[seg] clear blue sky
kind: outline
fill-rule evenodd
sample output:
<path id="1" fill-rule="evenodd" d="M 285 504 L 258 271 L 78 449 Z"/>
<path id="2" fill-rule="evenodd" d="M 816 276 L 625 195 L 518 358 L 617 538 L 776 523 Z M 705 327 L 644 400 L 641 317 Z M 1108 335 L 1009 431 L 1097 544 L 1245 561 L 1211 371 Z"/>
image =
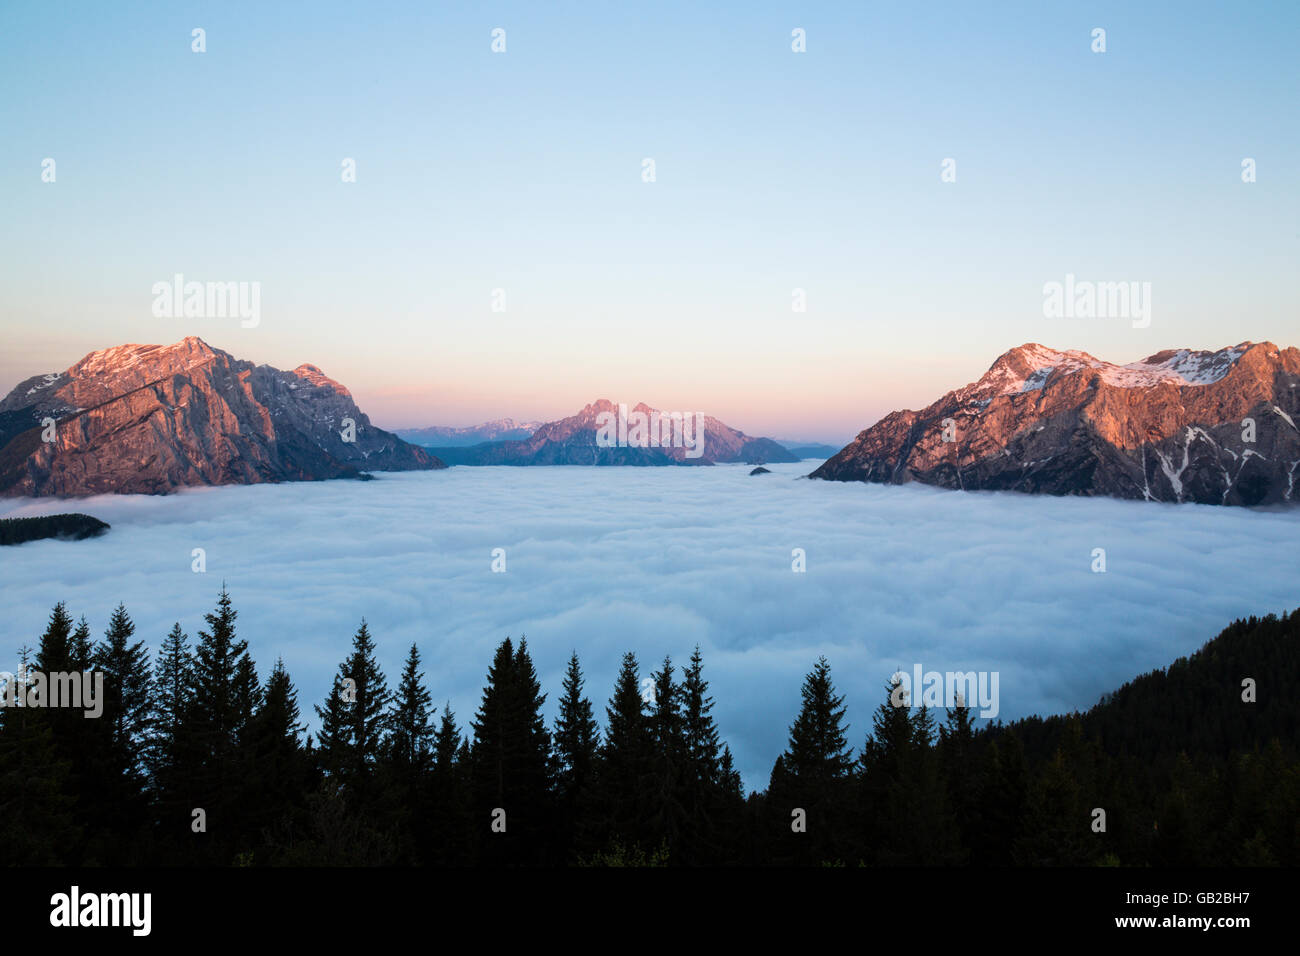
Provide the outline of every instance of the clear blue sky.
<path id="1" fill-rule="evenodd" d="M 118 342 L 169 342 L 194 333 L 238 356 L 287 368 L 311 361 L 349 386 L 377 423 L 395 426 L 561 416 L 598 397 L 710 412 L 752 433 L 843 440 L 894 407 L 916 407 L 977 376 L 1005 349 L 1029 340 L 1127 362 L 1167 347 L 1215 348 L 1250 338 L 1300 346 L 1300 3 L 518 3 L 6 3 L 0 10 L 0 389 Z M 252 330 L 231 319 L 155 319 L 150 287 L 179 271 L 189 279 L 262 283 L 262 321 Z M 1152 326 L 1137 330 L 1124 320 L 1044 318 L 1042 284 L 1065 277 L 1152 283 Z M 1242 157 L 1257 160 L 1258 182 L 1241 183 Z M 207 53 L 191 53 L 191 28 L 206 29 Z M 807 289 L 808 312 L 791 312 L 792 288 Z M 357 183 L 339 181 L 344 157 L 357 160 Z M 1090 51 L 1092 28 L 1107 30 L 1107 53 Z M 940 161 L 957 160 L 957 182 L 940 182 Z M 807 53 L 790 51 L 793 28 L 807 30 Z M 40 182 L 43 158 L 57 160 L 57 182 Z M 494 27 L 506 29 L 507 53 L 490 52 Z M 505 288 L 507 312 L 490 311 L 491 289 Z M 655 159 L 657 182 L 641 182 L 642 158 Z"/>

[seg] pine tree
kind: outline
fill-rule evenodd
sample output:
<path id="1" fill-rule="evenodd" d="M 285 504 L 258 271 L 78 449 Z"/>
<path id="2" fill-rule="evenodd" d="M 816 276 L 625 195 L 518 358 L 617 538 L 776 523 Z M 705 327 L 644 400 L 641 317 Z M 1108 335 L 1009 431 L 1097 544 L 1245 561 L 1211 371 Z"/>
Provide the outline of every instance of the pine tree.
<path id="1" fill-rule="evenodd" d="M 687 813 L 683 805 L 683 798 L 686 787 L 687 758 L 681 710 L 681 692 L 673 677 L 674 669 L 670 658 L 666 656 L 660 670 L 652 675 L 654 690 L 648 721 L 652 752 L 651 789 L 647 795 L 650 807 L 650 816 L 647 822 L 655 842 L 666 847 L 669 861 L 677 862 L 681 856 L 682 834 Z"/>
<path id="2" fill-rule="evenodd" d="M 538 781 L 546 790 L 551 786 L 550 771 L 553 764 L 551 757 L 551 739 L 542 712 L 547 695 L 543 693 L 533 660 L 528 652 L 526 638 L 522 637 L 515 654 L 514 674 L 522 708 L 523 723 L 527 734 L 527 754 L 530 770 L 538 776 Z"/>
<path id="3" fill-rule="evenodd" d="M 682 685 L 683 713 L 683 732 L 685 737 L 688 774 L 694 785 L 702 789 L 712 786 L 717 781 L 719 772 L 719 734 L 712 715 L 713 699 L 707 695 L 708 685 L 702 674 L 702 656 L 698 644 L 690 659 L 690 666 L 685 670 Z"/>
<path id="4" fill-rule="evenodd" d="M 70 775 L 70 764 L 59 753 L 48 721 L 40 719 L 41 710 L 10 704 L 0 708 L 0 843 L 10 861 L 29 866 L 80 864 L 81 830 Z M 2 690 L 11 703 L 26 691 L 15 674 L 7 680 Z M 28 648 L 20 650 L 20 673 L 26 673 L 31 663 Z"/>
<path id="5" fill-rule="evenodd" d="M 785 853 L 802 862 L 822 863 L 842 858 L 844 849 L 849 843 L 847 828 L 847 787 L 851 766 L 844 715 L 843 697 L 835 693 L 828 662 L 822 656 L 806 677 L 801 689 L 801 709 L 790 729 L 788 746 L 781 759 L 779 776 L 775 767 L 769 797 L 775 818 L 772 824 L 781 835 Z M 796 808 L 805 811 L 806 833 L 790 833 L 791 815 Z"/>
<path id="6" fill-rule="evenodd" d="M 600 848 L 592 818 L 595 811 L 595 776 L 600 744 L 600 736 L 591 701 L 583 695 L 584 680 L 576 650 L 571 655 L 563 684 L 553 738 L 556 764 L 557 810 L 564 843 L 573 857 L 585 857 Z"/>
<path id="7" fill-rule="evenodd" d="M 147 650 L 143 641 L 131 641 L 136 628 L 124 606 L 120 603 L 113 613 L 104 640 L 94 649 L 92 667 L 104 674 L 104 708 L 102 716 L 109 730 L 114 765 L 135 790 L 142 786 L 145 774 L 145 749 L 151 730 L 154 707 L 152 675 Z"/>
<path id="8" fill-rule="evenodd" d="M 300 812 L 311 783 L 307 754 L 303 745 L 304 726 L 300 722 L 300 712 L 296 690 L 282 660 L 278 658 L 260 695 L 260 703 L 247 734 L 248 770 L 246 798 L 250 804 L 247 822 L 249 839 L 259 842 L 277 828 L 291 828 L 296 814 Z"/>
<path id="9" fill-rule="evenodd" d="M 974 720 L 971 707 L 959 697 L 954 706 L 948 709 L 947 719 L 940 731 L 940 744 L 950 747 L 954 753 L 964 753 L 973 746 L 974 736 Z"/>
<path id="10" fill-rule="evenodd" d="M 719 761 L 718 780 L 710 822 L 713 843 L 717 848 L 711 850 L 714 858 L 708 861 L 715 863 L 742 863 L 751 849 L 748 835 L 755 829 L 747 815 L 748 811 L 742 778 L 735 766 L 733 756 L 728 745 L 724 745 Z"/>
<path id="11" fill-rule="evenodd" d="M 599 728 L 594 718 L 591 701 L 583 695 L 584 680 L 576 650 L 571 655 L 562 688 L 554 734 L 555 751 L 557 759 L 558 787 L 561 794 L 570 799 L 581 790 L 590 784 L 599 747 Z"/>
<path id="12" fill-rule="evenodd" d="M 353 652 L 341 663 L 325 708 L 316 707 L 322 722 L 319 734 L 320 756 L 323 767 L 350 796 L 354 808 L 365 806 L 378 796 L 373 781 L 374 771 L 380 759 L 388 728 L 388 706 L 391 699 L 384 674 L 378 663 L 375 644 L 363 619 L 353 639 Z"/>
<path id="13" fill-rule="evenodd" d="M 91 669 L 93 652 L 90 627 L 86 618 L 83 614 L 71 638 L 70 651 L 71 670 L 78 671 L 85 671 Z"/>
<path id="14" fill-rule="evenodd" d="M 431 776 L 433 740 L 435 736 L 430 713 L 430 694 L 423 686 L 418 647 L 411 644 L 387 718 L 389 730 L 384 746 L 385 801 L 379 812 L 393 824 L 399 834 L 399 855 L 403 862 L 416 866 L 437 855 L 437 845 L 430 840 L 429 819 L 438 811 L 432 803 L 434 786 Z"/>
<path id="15" fill-rule="evenodd" d="M 613 694 L 606 709 L 607 719 L 599 771 L 600 804 L 607 828 L 606 842 L 645 849 L 650 840 L 644 822 L 648 815 L 648 794 L 652 772 L 653 748 L 645 702 L 641 696 L 638 660 L 633 652 L 626 652 L 623 657 Z"/>
<path id="16" fill-rule="evenodd" d="M 350 712 L 350 731 L 353 750 L 353 768 L 358 775 L 364 774 L 377 763 L 388 727 L 387 709 L 391 698 L 384 675 L 378 663 L 375 645 L 364 618 L 354 638 L 354 648 L 348 673 L 356 683 L 356 697 Z"/>
<path id="17" fill-rule="evenodd" d="M 702 653 L 697 645 L 684 672 L 680 690 L 682 702 L 682 731 L 684 743 L 683 802 L 688 838 L 683 842 L 686 848 L 682 863 L 709 863 L 734 853 L 725 849 L 726 837 L 737 825 L 734 815 L 739 784 L 732 793 L 734 767 L 723 768 L 719 749 L 720 741 L 717 727 L 712 716 L 713 700 L 708 694 L 708 683 L 704 679 Z"/>
<path id="18" fill-rule="evenodd" d="M 543 713 L 547 695 L 543 693 L 534 663 L 528 651 L 526 638 L 522 636 L 515 655 L 514 673 L 524 744 L 521 762 L 519 783 L 526 815 L 523 824 L 525 833 L 532 837 L 533 846 L 527 857 L 536 862 L 543 862 L 550 853 L 550 839 L 554 816 L 554 762 L 551 737 Z"/>
<path id="19" fill-rule="evenodd" d="M 160 653 L 155 683 L 154 710 L 150 722 L 153 731 L 148 752 L 150 772 L 159 787 L 178 760 L 177 748 L 181 735 L 181 725 L 189 710 L 193 696 L 194 678 L 193 658 L 188 645 L 188 637 L 177 622 L 164 640 Z"/>
<path id="20" fill-rule="evenodd" d="M 847 742 L 847 729 L 843 722 L 845 712 L 843 696 L 836 696 L 828 662 L 822 656 L 805 680 L 801 690 L 802 704 L 800 713 L 791 727 L 785 763 L 796 780 L 804 787 L 832 786 L 847 776 L 851 767 L 851 757 Z"/>
<path id="21" fill-rule="evenodd" d="M 724 745 L 722 756 L 720 760 L 720 776 L 722 787 L 722 791 L 727 798 L 744 799 L 744 792 L 743 782 L 739 771 L 734 768 L 734 760 L 729 746 Z"/>
<path id="22" fill-rule="evenodd" d="M 143 641 L 132 641 L 135 627 L 123 604 L 119 604 L 113 613 L 104 638 L 92 651 L 91 664 L 97 675 L 102 673 L 103 709 L 97 726 L 82 733 L 83 738 L 94 737 L 94 744 L 80 765 L 86 791 L 87 821 L 96 839 L 95 855 L 104 862 L 123 862 L 147 816 L 146 761 L 154 705 L 150 663 Z"/>
<path id="23" fill-rule="evenodd" d="M 193 695 L 194 683 L 194 664 L 188 641 L 188 637 L 177 622 L 164 640 L 159 660 L 153 726 L 158 737 L 174 739 Z"/>
<path id="24" fill-rule="evenodd" d="M 462 736 L 448 701 L 444 707 L 434 741 L 434 768 L 441 773 L 449 772 L 455 763 L 458 751 L 462 743 Z"/>
<path id="25" fill-rule="evenodd" d="M 506 813 L 507 831 L 491 835 L 488 859 L 498 862 L 542 862 L 546 853 L 545 838 L 550 820 L 550 740 L 541 711 L 545 698 L 523 639 L 516 650 L 508 637 L 499 647 L 489 670 L 481 705 L 473 724 L 473 773 L 475 798 L 475 825 L 487 829 L 498 810 Z"/>
<path id="26" fill-rule="evenodd" d="M 234 623 L 237 616 L 228 592 L 223 585 L 216 610 L 205 615 L 207 630 L 200 630 L 194 658 L 194 721 L 198 741 L 209 758 L 205 762 L 209 767 L 222 768 L 228 767 L 236 742 L 236 731 L 241 715 L 240 694 L 245 685 L 240 679 L 241 660 L 247 649 L 247 642 L 237 638 Z"/>
<path id="27" fill-rule="evenodd" d="M 67 850 L 75 857 L 93 863 L 102 863 L 105 846 L 99 834 L 105 819 L 101 790 L 107 742 L 107 724 L 101 720 L 85 719 L 83 710 L 65 706 L 47 707 L 32 709 L 22 720 L 23 734 L 41 754 L 49 744 L 51 767 L 58 765 L 63 792 L 68 798 L 79 823 L 77 830 L 84 842 Z M 26 679 L 30 694 L 42 683 L 47 704 L 56 682 L 61 683 L 58 676 L 79 670 L 77 656 L 83 652 L 73 634 L 72 621 L 63 602 L 59 602 L 52 610 L 46 629 L 40 637 L 34 663 L 24 653 L 22 670 L 31 668 Z M 82 672 L 83 704 L 95 687 L 93 676 Z"/>
<path id="28" fill-rule="evenodd" d="M 936 722 L 928 707 L 922 703 L 913 721 L 913 746 L 920 749 L 928 749 L 934 744 L 936 737 Z"/>
<path id="29" fill-rule="evenodd" d="M 895 782 L 903 776 L 907 759 L 918 739 L 918 728 L 914 726 L 908 694 L 903 688 L 901 677 L 896 674 L 885 687 L 886 699 L 878 707 L 873 716 L 873 727 L 858 760 L 864 774 L 873 775 L 885 786 L 887 782 Z"/>
<path id="30" fill-rule="evenodd" d="M 416 645 L 412 643 L 403 669 L 389 718 L 390 731 L 389 744 L 390 758 L 399 775 L 409 780 L 427 771 L 431 762 L 434 733 L 430 711 L 431 694 L 422 684 L 423 675 L 420 671 L 420 655 Z"/>
<path id="31" fill-rule="evenodd" d="M 472 767 L 476 814 L 486 819 L 486 814 L 504 808 L 508 814 L 519 807 L 504 807 L 512 793 L 512 770 L 522 743 L 517 738 L 514 645 L 508 637 L 497 648 L 488 670 L 480 706 L 471 724 L 472 738 Z"/>
<path id="32" fill-rule="evenodd" d="M 237 637 L 235 626 L 236 614 L 228 591 L 223 587 L 215 610 L 205 615 L 206 630 L 200 630 L 194 657 L 193 703 L 186 720 L 181 724 L 182 736 L 178 750 L 184 760 L 176 773 L 182 793 L 189 798 L 180 805 L 183 810 L 203 809 L 208 830 L 201 835 L 191 831 L 189 818 L 168 820 L 168 833 L 184 841 L 185 853 L 227 864 L 235 853 L 241 815 L 240 799 L 243 791 L 238 735 L 246 710 L 240 698 L 248 677 L 246 664 L 241 678 L 241 659 L 246 655 L 247 643 Z"/>
<path id="33" fill-rule="evenodd" d="M 234 734 L 238 745 L 243 749 L 252 735 L 255 716 L 262 705 L 263 690 L 254 661 L 246 651 L 240 657 L 236 666 L 235 681 L 235 709 Z"/>
<path id="34" fill-rule="evenodd" d="M 972 711 L 964 700 L 958 699 L 948 711 L 947 719 L 939 731 L 938 753 L 947 789 L 947 799 L 953 813 L 961 846 L 967 856 L 978 839 L 978 832 L 984 825 L 980 811 L 980 794 L 984 786 L 977 759 L 977 750 Z"/>
<path id="35" fill-rule="evenodd" d="M 474 863 L 474 851 L 481 828 L 481 820 L 473 821 L 470 782 L 471 761 L 468 746 L 447 701 L 442 711 L 433 746 L 433 766 L 429 803 L 432 809 L 428 821 L 425 858 L 438 865 L 456 866 Z"/>
<path id="36" fill-rule="evenodd" d="M 313 705 L 320 722 L 314 752 L 321 770 L 333 788 L 343 786 L 350 742 L 349 717 L 352 689 L 347 685 L 341 673 L 336 673 L 323 705 Z"/>
<path id="37" fill-rule="evenodd" d="M 255 717 L 253 739 L 260 748 L 259 754 L 269 769 L 285 764 L 287 758 L 296 759 L 301 753 L 303 746 L 302 739 L 306 727 L 301 723 L 297 692 L 281 658 L 278 658 L 268 678 L 262 694 L 260 706 Z"/>
<path id="38" fill-rule="evenodd" d="M 198 757 L 190 749 L 193 745 L 192 721 L 194 688 L 194 664 L 187 637 L 177 622 L 164 640 L 159 659 L 155 683 L 154 710 L 150 721 L 152 730 L 147 756 L 157 817 L 162 823 L 161 830 L 165 844 L 172 844 L 177 835 L 183 833 L 190 810 L 195 804 L 191 795 L 192 781 L 187 773 L 198 764 Z"/>
<path id="39" fill-rule="evenodd" d="M 262 707 L 264 691 L 254 662 L 246 650 L 237 660 L 233 685 L 234 695 L 233 737 L 235 742 L 231 787 L 237 796 L 227 821 L 227 833 L 234 837 L 234 852 L 244 865 L 256 859 L 262 828 L 266 822 L 267 800 L 265 782 L 259 776 L 257 745 L 257 716 Z"/>
<path id="40" fill-rule="evenodd" d="M 320 721 L 315 759 L 324 778 L 318 792 L 310 796 L 309 820 L 316 833 L 312 861 L 385 864 L 399 862 L 395 828 L 397 824 L 390 811 L 392 791 L 382 770 L 391 697 L 384 674 L 378 663 L 375 644 L 364 618 L 353 638 L 352 650 L 339 666 L 324 706 L 315 705 Z M 306 851 L 295 849 L 299 856 Z"/>
<path id="41" fill-rule="evenodd" d="M 35 658 L 34 670 L 46 673 L 65 672 L 72 670 L 72 645 L 71 641 L 72 623 L 64 602 L 59 601 L 52 611 L 46 631 L 41 636 Z"/>

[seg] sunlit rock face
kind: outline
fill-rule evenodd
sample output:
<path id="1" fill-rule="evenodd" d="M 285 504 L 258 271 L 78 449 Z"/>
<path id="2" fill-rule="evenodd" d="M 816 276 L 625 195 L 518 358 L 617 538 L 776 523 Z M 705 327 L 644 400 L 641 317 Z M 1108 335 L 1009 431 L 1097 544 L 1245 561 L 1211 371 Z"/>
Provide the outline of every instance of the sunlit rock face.
<path id="1" fill-rule="evenodd" d="M 1300 451 L 1300 350 L 1248 342 L 1215 351 L 1170 350 L 1125 366 L 1114 365 L 1077 351 L 1062 352 L 1031 343 L 1004 353 L 978 381 L 947 394 L 922 411 L 896 411 L 872 426 L 812 473 L 812 477 L 835 480 L 901 483 L 913 480 L 955 489 L 1000 490 L 1249 506 L 1295 501 Z"/>
<path id="2" fill-rule="evenodd" d="M 365 471 L 441 468 L 443 464 L 431 455 L 370 424 L 344 387 L 310 364 L 288 372 L 236 359 L 193 336 L 172 345 L 124 345 L 92 353 L 64 372 L 37 376 L 20 383 L 0 404 L 0 493 L 8 495 L 81 495 L 105 493 L 165 493 L 180 487 L 353 477 Z"/>

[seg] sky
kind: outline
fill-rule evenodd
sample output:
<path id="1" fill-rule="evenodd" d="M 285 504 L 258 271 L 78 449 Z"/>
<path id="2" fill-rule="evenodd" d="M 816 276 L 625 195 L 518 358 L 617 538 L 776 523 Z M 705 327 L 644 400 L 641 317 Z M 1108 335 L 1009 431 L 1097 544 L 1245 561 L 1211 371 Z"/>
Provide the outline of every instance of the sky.
<path id="1" fill-rule="evenodd" d="M 288 369 L 309 361 L 348 386 L 375 423 L 389 428 L 559 418 L 598 398 L 709 413 L 752 434 L 843 442 L 894 408 L 919 407 L 980 375 L 1001 352 L 1030 340 L 1126 363 L 1167 348 L 1216 348 L 1248 340 L 1300 345 L 1299 6 L 1293 2 L 1223 3 L 489 3 L 5 2 L 0 10 L 0 391 L 116 343 L 176 341 L 193 333 L 239 357 Z M 1123 318 L 1046 318 L 1043 285 L 1065 278 L 1150 283 L 1151 323 L 1143 329 Z M 152 286 L 178 273 L 195 282 L 260 282 L 260 321 L 249 329 L 233 317 L 155 317 Z M 1241 181 L 1244 158 L 1255 160 L 1256 182 Z M 343 182 L 343 160 L 355 160 L 356 182 Z M 192 51 L 194 28 L 204 29 L 205 53 Z M 793 52 L 793 30 L 804 30 L 806 52 Z M 55 159 L 55 181 L 42 181 L 44 159 Z M 1105 29 L 1106 52 L 1093 52 L 1096 28 Z M 505 52 L 491 50 L 496 28 L 505 31 Z"/>
<path id="2" fill-rule="evenodd" d="M 719 726 L 749 787 L 763 789 L 798 709 L 800 682 L 822 654 L 846 703 L 850 745 L 861 748 L 888 677 L 898 670 L 997 672 L 999 719 L 1083 710 L 1125 682 L 1198 649 L 1237 617 L 1294 610 L 1299 603 L 1292 560 L 1300 512 L 982 492 L 800 480 L 807 464 L 776 464 L 769 475 L 751 478 L 743 465 L 702 468 L 453 468 L 434 472 L 382 473 L 372 482 L 331 481 L 193 489 L 166 496 L 104 496 L 77 503 L 113 527 L 102 537 L 74 543 L 46 540 L 0 549 L 0 580 L 5 581 L 5 626 L 0 635 L 0 670 L 16 671 L 22 643 L 35 647 L 57 600 L 101 637 L 116 604 L 123 601 L 152 652 L 177 620 L 194 641 L 224 581 L 238 613 L 237 628 L 264 676 L 282 656 L 309 725 L 364 616 L 391 687 L 412 642 L 420 648 L 432 701 L 450 705 L 464 729 L 476 711 L 493 650 L 502 639 L 526 637 L 547 697 L 544 711 L 551 726 L 568 657 L 577 650 L 601 725 L 623 652 L 636 651 L 645 677 L 669 655 L 679 667 L 699 644 Z M 0 500 L 5 516 L 59 512 L 66 501 Z M 193 549 L 204 548 L 204 571 L 195 574 Z M 1097 548 L 1105 549 L 1105 573 L 1095 573 Z M 503 549 L 504 571 L 492 571 L 496 548 Z"/>

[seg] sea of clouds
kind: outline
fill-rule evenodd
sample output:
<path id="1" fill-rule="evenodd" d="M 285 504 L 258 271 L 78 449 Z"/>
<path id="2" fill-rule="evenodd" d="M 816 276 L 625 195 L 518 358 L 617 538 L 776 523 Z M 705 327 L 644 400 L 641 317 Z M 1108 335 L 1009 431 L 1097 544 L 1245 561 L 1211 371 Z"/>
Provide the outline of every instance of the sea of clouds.
<path id="1" fill-rule="evenodd" d="M 798 708 L 801 679 L 823 653 L 847 705 L 851 744 L 860 749 L 890 673 L 902 669 L 999 671 L 1001 719 L 1086 708 L 1126 680 L 1194 651 L 1236 617 L 1300 607 L 1300 582 L 1293 561 L 1300 509 L 1272 511 L 822 482 L 801 479 L 814 463 L 804 461 L 751 477 L 746 466 L 683 468 L 499 467 L 380 475 L 372 482 L 339 481 L 190 490 L 170 496 L 106 496 L 74 501 L 13 500 L 0 504 L 0 517 L 84 511 L 111 523 L 108 535 L 83 542 L 40 541 L 0 549 L 5 614 L 0 617 L 0 670 L 16 670 L 20 645 L 35 646 L 53 605 L 62 599 L 100 635 L 119 600 L 153 649 L 177 620 L 194 640 L 224 581 L 239 613 L 238 626 L 263 674 L 283 656 L 309 722 L 364 615 L 392 686 L 411 642 L 419 644 L 434 701 L 449 701 L 464 729 L 474 714 L 492 651 L 504 636 L 526 637 L 542 678 L 551 719 L 569 652 L 578 650 L 600 720 L 624 650 L 636 650 L 646 677 L 669 654 L 678 665 L 700 644 L 721 730 L 749 787 L 763 788 Z M 206 550 L 206 574 L 190 570 L 195 547 Z M 794 548 L 806 551 L 806 573 L 791 571 Z M 1095 548 L 1105 548 L 1107 573 L 1093 573 Z M 495 548 L 505 548 L 506 572 L 491 571 Z"/>

